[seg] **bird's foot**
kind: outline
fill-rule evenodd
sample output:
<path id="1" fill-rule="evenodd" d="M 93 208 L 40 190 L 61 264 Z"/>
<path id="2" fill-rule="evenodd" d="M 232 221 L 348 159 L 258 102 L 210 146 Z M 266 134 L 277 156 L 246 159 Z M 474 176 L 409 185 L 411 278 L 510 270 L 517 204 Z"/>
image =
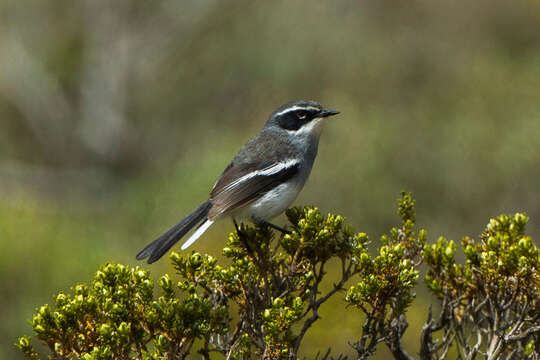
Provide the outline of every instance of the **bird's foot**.
<path id="1" fill-rule="evenodd" d="M 291 231 L 269 222 L 264 220 L 260 220 L 260 224 L 264 224 L 265 225 L 281 232 L 284 234 L 286 234 L 291 235 L 292 233 Z"/>
<path id="2" fill-rule="evenodd" d="M 248 241 L 247 231 L 246 230 L 243 222 L 240 222 L 240 227 L 234 218 L 233 220 L 235 228 L 235 229 L 239 238 L 242 242 L 250 255 L 253 255 L 253 250 L 251 246 Z"/>

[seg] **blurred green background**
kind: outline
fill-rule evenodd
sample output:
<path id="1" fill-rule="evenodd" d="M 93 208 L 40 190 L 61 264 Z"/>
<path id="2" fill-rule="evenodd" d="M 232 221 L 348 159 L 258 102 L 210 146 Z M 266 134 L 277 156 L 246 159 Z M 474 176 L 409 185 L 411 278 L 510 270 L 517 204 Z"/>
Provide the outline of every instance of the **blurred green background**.
<path id="1" fill-rule="evenodd" d="M 395 201 L 401 189 L 412 191 L 417 199 L 418 221 L 433 239 L 442 234 L 454 239 L 479 233 L 489 218 L 503 212 L 526 211 L 532 218 L 528 231 L 537 239 L 540 231 L 540 3 L 535 0 L 419 1 L 189 1 L 83 0 L 31 1 L 3 0 L 0 4 L 0 295 L 0 359 L 21 358 L 13 344 L 17 336 L 31 331 L 27 322 L 35 307 L 51 300 L 54 293 L 91 278 L 98 266 L 110 260 L 135 265 L 134 254 L 207 197 L 209 189 L 238 148 L 261 128 L 270 112 L 290 100 L 313 99 L 342 113 L 327 123 L 312 176 L 296 204 L 317 204 L 322 210 L 342 213 L 358 231 L 366 231 L 375 241 L 397 221 Z M 332 345 L 333 353 L 353 354 L 345 341 L 357 339 L 360 324 L 352 309 L 342 312 L 342 297 L 323 309 L 323 318 L 302 347 L 307 357 Z M 406 349 L 414 355 L 418 349 L 418 333 L 430 299 L 420 287 L 417 305 L 410 311 Z M 232 225 L 226 220 L 214 227 L 194 247 L 217 255 Z M 150 266 L 154 276 L 173 271 L 166 259 Z"/>

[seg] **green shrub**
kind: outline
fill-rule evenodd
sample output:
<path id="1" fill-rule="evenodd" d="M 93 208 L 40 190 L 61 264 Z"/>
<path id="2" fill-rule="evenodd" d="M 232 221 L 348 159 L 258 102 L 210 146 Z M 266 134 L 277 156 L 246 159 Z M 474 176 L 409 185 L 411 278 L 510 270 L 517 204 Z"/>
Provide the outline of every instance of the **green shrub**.
<path id="1" fill-rule="evenodd" d="M 381 245 L 373 256 L 368 249 L 368 235 L 355 233 L 340 215 L 323 215 L 314 207 L 292 208 L 286 212 L 293 233 L 276 238 L 274 232 L 263 226 L 247 227 L 230 235 L 222 254 L 228 259 L 226 264 L 209 255 L 194 252 L 183 256 L 173 252 L 170 257 L 180 280 L 174 281 L 166 274 L 159 279 L 160 296 L 156 297 L 148 271 L 116 264 L 108 264 L 100 267 L 91 285 L 80 284 L 72 288 L 71 294 L 60 293 L 56 296 L 54 310 L 47 304 L 37 310 L 31 322 L 36 337 L 48 346 L 51 359 L 183 359 L 195 353 L 207 360 L 215 352 L 228 359 L 295 359 L 305 334 L 319 318 L 318 309 L 331 297 L 345 295 L 346 304 L 358 312 L 358 337 L 350 343 L 360 360 L 375 354 L 378 343 L 384 343 L 396 359 L 414 359 L 402 349 L 401 340 L 407 327 L 406 312 L 415 297 L 414 290 L 420 275 L 418 268 L 423 262 L 428 268 L 424 283 L 440 301 L 441 313 L 436 321 L 430 311 L 420 337 L 419 359 L 445 359 L 453 345 L 459 359 L 538 359 L 540 352 L 538 339 L 540 335 L 539 252 L 531 238 L 523 235 L 527 217 L 521 214 L 510 216 L 503 215 L 491 220 L 478 242 L 468 238 L 462 240 L 466 264 L 456 264 L 457 244 L 441 237 L 436 244 L 426 244 L 426 231 L 416 229 L 414 200 L 404 192 L 399 200 L 400 225 L 381 238 Z M 321 286 L 330 260 L 340 263 L 338 279 L 330 289 Z M 26 335 L 18 340 L 17 346 L 31 359 L 39 359 Z M 329 352 L 321 358 L 330 358 Z"/>

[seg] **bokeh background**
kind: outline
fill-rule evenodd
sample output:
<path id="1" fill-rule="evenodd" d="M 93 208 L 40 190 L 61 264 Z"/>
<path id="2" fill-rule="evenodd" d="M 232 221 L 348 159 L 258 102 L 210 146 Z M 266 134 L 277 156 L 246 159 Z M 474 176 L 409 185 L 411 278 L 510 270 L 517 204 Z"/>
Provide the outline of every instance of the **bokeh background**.
<path id="1" fill-rule="evenodd" d="M 397 221 L 395 202 L 401 189 L 412 191 L 417 199 L 418 220 L 434 241 L 440 234 L 456 240 L 465 235 L 477 236 L 489 218 L 503 212 L 525 211 L 532 217 L 528 232 L 537 239 L 540 234 L 540 7 L 538 0 L 413 1 L 188 1 L 84 0 L 30 1 L 4 0 L 0 2 L 0 280 L 0 359 L 20 359 L 13 344 L 17 336 L 31 332 L 27 322 L 35 307 L 51 300 L 54 293 L 91 278 L 98 266 L 110 260 L 135 265 L 134 256 L 144 245 L 205 199 L 214 181 L 240 146 L 260 129 L 270 112 L 287 101 L 310 98 L 342 112 L 327 123 L 315 168 L 297 204 L 315 204 L 325 211 L 342 213 L 357 230 L 368 232 L 374 242 Z M 323 308 L 323 318 L 302 347 L 306 357 L 332 346 L 334 353 L 354 354 L 345 342 L 357 340 L 360 323 L 353 310 L 343 311 L 343 298 Z M 430 299 L 420 285 L 416 304 L 409 312 L 410 327 L 406 339 L 406 349 L 414 355 L 418 349 L 418 333 Z M 199 250 L 217 254 L 232 226 L 227 220 L 212 228 L 195 246 Z M 149 267 L 155 276 L 172 271 L 167 258 Z M 378 358 L 387 356 L 382 348 Z"/>

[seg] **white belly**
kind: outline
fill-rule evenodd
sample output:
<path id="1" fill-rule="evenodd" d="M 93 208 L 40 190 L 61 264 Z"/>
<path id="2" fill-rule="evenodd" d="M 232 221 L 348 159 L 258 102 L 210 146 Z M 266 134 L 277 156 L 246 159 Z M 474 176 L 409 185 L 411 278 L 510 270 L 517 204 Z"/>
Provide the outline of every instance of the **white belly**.
<path id="1" fill-rule="evenodd" d="M 236 219 L 253 221 L 258 219 L 265 220 L 269 220 L 277 216 L 283 212 L 294 202 L 302 187 L 302 185 L 297 182 L 289 182 L 280 185 L 265 194 L 260 198 L 250 203 L 232 214 L 231 215 Z"/>

